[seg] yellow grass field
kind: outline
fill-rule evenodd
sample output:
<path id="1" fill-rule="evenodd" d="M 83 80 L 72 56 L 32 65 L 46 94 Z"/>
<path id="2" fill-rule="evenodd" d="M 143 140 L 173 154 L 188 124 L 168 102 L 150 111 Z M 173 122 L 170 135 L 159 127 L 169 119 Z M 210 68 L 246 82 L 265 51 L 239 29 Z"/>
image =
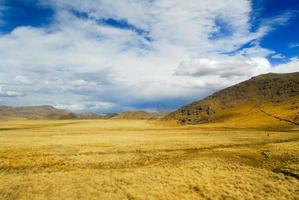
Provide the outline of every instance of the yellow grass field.
<path id="1" fill-rule="evenodd" d="M 50 120 L 46 121 L 30 120 L 0 121 L 0 199 L 24 199 L 28 200 L 39 199 L 177 199 L 285 199 L 290 200 L 299 198 L 299 130 L 291 129 L 284 131 L 224 128 L 208 126 L 181 126 L 168 122 L 137 120 L 66 120 L 60 121 Z"/>

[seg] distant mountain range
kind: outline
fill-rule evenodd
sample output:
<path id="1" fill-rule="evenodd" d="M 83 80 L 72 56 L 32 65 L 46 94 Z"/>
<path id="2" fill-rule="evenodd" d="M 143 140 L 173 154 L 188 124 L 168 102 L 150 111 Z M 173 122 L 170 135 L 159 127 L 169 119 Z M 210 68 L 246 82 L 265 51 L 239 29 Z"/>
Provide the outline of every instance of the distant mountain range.
<path id="1" fill-rule="evenodd" d="M 255 125 L 260 124 L 268 125 L 275 122 L 283 122 L 288 124 L 299 125 L 299 72 L 295 73 L 283 74 L 275 74 L 271 73 L 258 76 L 251 78 L 251 79 L 227 88 L 215 93 L 208 97 L 185 106 L 171 113 L 164 118 L 167 119 L 172 119 L 176 120 L 181 124 L 200 124 L 212 122 L 229 122 L 239 126 L 247 124 Z"/>
<path id="2" fill-rule="evenodd" d="M 54 119 L 58 120 L 75 119 L 141 119 L 145 120 L 161 118 L 170 113 L 170 111 L 149 112 L 141 111 L 129 111 L 120 113 L 104 114 L 98 114 L 90 112 L 82 113 L 76 113 L 62 109 L 58 109 L 52 106 L 44 105 L 46 106 L 36 106 L 20 107 L 4 106 L 0 106 L 0 119 Z"/>
<path id="3" fill-rule="evenodd" d="M 111 118 L 114 119 L 141 119 L 145 120 L 154 119 L 159 119 L 164 117 L 172 111 L 163 110 L 163 111 L 150 112 L 142 111 L 131 111 L 123 112 L 118 114 Z"/>
<path id="4" fill-rule="evenodd" d="M 72 119 L 77 118 L 76 114 L 73 113 L 66 110 L 58 109 L 51 106 L 38 106 L 18 107 L 4 106 L 0 106 L 0 119 L 13 119 L 17 118 L 26 119 Z"/>

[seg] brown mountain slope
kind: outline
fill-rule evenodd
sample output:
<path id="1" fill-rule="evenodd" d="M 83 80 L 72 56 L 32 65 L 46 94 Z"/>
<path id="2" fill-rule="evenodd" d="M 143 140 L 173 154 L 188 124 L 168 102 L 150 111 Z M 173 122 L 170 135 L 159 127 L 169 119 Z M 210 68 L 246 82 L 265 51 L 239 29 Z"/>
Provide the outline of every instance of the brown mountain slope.
<path id="1" fill-rule="evenodd" d="M 231 125 L 241 126 L 246 125 L 270 125 L 274 123 L 285 123 L 295 125 L 299 123 L 299 72 L 295 73 L 283 74 L 266 74 L 251 78 L 251 79 L 215 93 L 207 98 L 192 103 L 183 107 L 176 111 L 171 113 L 164 118 L 169 119 L 174 119 L 183 124 L 198 124 L 210 122 L 230 122 Z"/>
<path id="2" fill-rule="evenodd" d="M 76 114 L 73 113 L 65 110 L 55 108 L 51 106 L 38 106 L 18 107 L 4 106 L 0 106 L 0 119 L 11 119 L 15 118 L 28 119 L 73 119 L 77 118 Z"/>

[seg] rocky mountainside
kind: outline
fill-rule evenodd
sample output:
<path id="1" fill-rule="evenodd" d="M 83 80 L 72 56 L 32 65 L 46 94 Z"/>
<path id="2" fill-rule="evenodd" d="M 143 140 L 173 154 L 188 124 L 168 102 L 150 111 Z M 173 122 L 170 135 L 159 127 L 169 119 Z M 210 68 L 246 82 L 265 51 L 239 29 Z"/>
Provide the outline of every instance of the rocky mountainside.
<path id="1" fill-rule="evenodd" d="M 171 113 L 164 118 L 167 119 L 174 119 L 183 124 L 198 124 L 210 122 L 221 122 L 229 120 L 240 123 L 249 123 L 251 120 L 258 124 L 258 120 L 263 121 L 273 119 L 295 124 L 299 123 L 299 72 L 295 73 L 283 74 L 276 74 L 270 73 L 254 77 L 249 80 L 243 82 L 215 93 L 208 97 L 185 106 Z"/>

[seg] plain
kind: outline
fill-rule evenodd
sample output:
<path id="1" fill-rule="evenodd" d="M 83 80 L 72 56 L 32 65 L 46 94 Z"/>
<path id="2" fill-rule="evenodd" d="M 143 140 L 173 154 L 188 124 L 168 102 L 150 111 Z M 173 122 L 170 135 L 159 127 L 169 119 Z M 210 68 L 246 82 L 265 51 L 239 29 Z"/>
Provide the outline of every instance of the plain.
<path id="1" fill-rule="evenodd" d="M 241 129 L 225 128 L 219 126 L 180 126 L 168 121 L 142 120 L 15 120 L 0 122 L 0 199 L 278 199 L 299 199 L 299 181 L 298 177 L 299 163 L 299 130 L 294 128 L 286 130 L 272 130 L 245 128 Z"/>

